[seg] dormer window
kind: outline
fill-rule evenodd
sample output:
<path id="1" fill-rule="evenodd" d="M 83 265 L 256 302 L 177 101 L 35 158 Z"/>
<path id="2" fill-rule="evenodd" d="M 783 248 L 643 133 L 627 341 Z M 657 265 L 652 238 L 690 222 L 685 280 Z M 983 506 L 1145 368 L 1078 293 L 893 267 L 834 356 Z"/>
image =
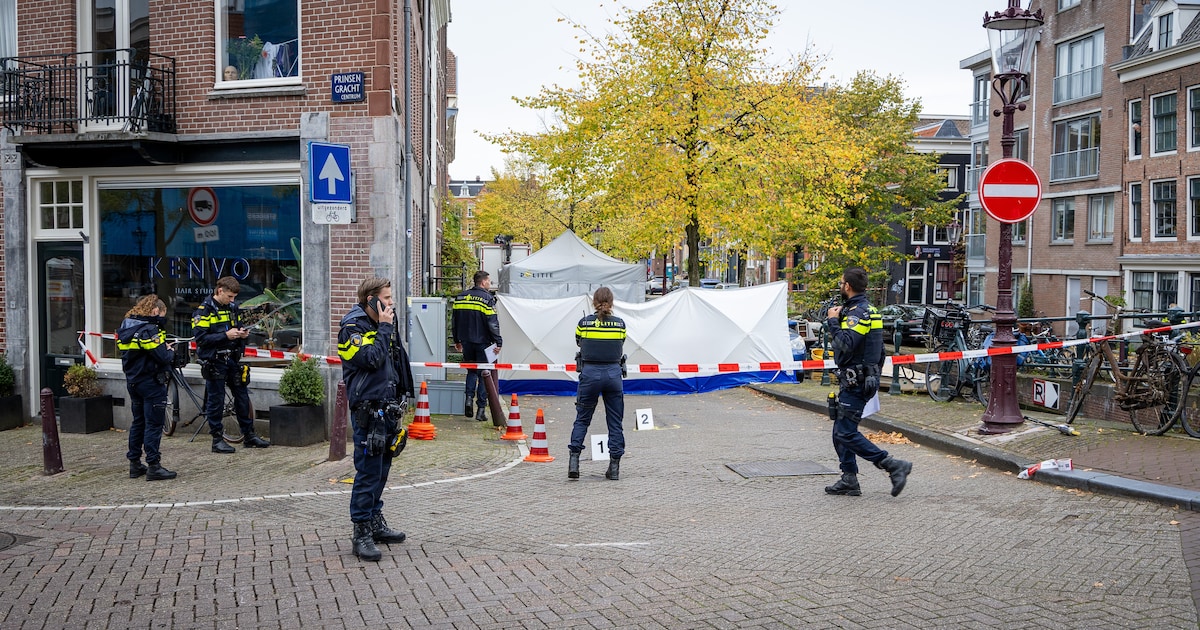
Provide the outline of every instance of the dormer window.
<path id="1" fill-rule="evenodd" d="M 1157 41 L 1158 43 L 1157 50 L 1162 50 L 1172 45 L 1173 41 L 1173 13 L 1169 13 L 1158 17 L 1157 24 Z"/>

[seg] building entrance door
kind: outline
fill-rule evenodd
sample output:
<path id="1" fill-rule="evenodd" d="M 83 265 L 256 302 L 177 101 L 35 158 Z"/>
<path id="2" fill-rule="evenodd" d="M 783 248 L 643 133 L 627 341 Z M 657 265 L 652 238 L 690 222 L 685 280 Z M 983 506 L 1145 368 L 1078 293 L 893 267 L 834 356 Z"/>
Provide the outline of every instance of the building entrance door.
<path id="1" fill-rule="evenodd" d="M 39 335 L 37 350 L 40 361 L 40 380 L 37 390 L 49 387 L 57 397 L 64 395 L 63 380 L 68 368 L 83 361 L 83 353 L 78 342 L 78 333 L 85 327 L 83 243 L 46 243 L 38 243 L 38 307 L 37 312 Z"/>

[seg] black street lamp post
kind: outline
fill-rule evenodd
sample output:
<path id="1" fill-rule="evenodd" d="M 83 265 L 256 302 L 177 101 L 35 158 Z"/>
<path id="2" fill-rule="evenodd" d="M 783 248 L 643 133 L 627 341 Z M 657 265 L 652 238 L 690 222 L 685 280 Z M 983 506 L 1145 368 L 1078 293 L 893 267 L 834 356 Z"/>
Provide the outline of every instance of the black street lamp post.
<path id="1" fill-rule="evenodd" d="M 994 111 L 994 116 L 1002 116 L 1002 158 L 1012 158 L 1015 139 L 1013 118 L 1016 110 L 1026 110 L 1026 104 L 1017 102 L 1027 91 L 1036 33 L 1044 21 L 1042 11 L 1031 12 L 1020 8 L 1020 0 L 1008 0 L 1008 9 L 990 15 L 985 13 L 983 25 L 988 30 L 993 66 L 993 89 L 1000 98 L 1001 108 Z M 1007 433 L 1023 423 L 1016 390 L 1016 355 L 1001 354 L 992 357 L 992 362 L 989 403 L 982 419 L 981 433 L 990 434 Z M 1016 320 L 1012 302 L 1012 223 L 1001 222 L 998 262 L 997 297 L 996 310 L 993 320 L 995 329 L 994 346 L 1001 348 L 1015 346 L 1013 331 Z"/>

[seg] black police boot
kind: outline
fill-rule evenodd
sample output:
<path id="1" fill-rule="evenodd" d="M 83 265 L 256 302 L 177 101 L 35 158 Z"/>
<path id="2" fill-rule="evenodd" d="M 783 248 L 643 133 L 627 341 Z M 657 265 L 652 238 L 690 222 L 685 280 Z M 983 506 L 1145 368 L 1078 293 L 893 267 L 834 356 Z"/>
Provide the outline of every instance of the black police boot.
<path id="1" fill-rule="evenodd" d="M 906 485 L 907 477 L 912 469 L 912 463 L 904 460 L 899 460 L 890 456 L 876 464 L 877 467 L 887 471 L 889 475 L 892 485 L 891 496 L 895 497 L 899 495 Z"/>
<path id="2" fill-rule="evenodd" d="M 245 433 L 243 444 L 243 448 L 267 448 L 270 446 L 270 442 L 258 436 L 252 431 Z"/>
<path id="3" fill-rule="evenodd" d="M 381 513 L 372 516 L 369 522 L 372 532 L 372 538 L 374 542 L 386 544 L 397 543 L 402 543 L 406 538 L 405 533 L 390 529 Z"/>
<path id="4" fill-rule="evenodd" d="M 465 400 L 464 417 L 471 418 L 474 414 L 474 410 L 470 396 L 468 395 Z"/>
<path id="5" fill-rule="evenodd" d="M 604 477 L 609 480 L 619 480 L 620 458 L 612 458 Z"/>
<path id="6" fill-rule="evenodd" d="M 843 473 L 841 479 L 835 483 L 825 488 L 825 492 L 832 495 L 861 496 L 861 490 L 856 475 L 851 473 Z"/>
<path id="7" fill-rule="evenodd" d="M 475 416 L 475 420 L 480 422 L 484 422 L 488 420 L 488 419 L 485 407 L 481 405 L 476 411 Z"/>
<path id="8" fill-rule="evenodd" d="M 147 481 L 167 480 L 176 478 L 177 473 L 164 468 L 158 463 L 156 462 L 149 464 L 146 476 Z"/>
<path id="9" fill-rule="evenodd" d="M 579 463 L 580 453 L 576 452 L 570 452 L 568 466 L 568 479 L 575 479 L 579 478 Z"/>
<path id="10" fill-rule="evenodd" d="M 143 465 L 140 460 L 130 460 L 129 477 L 132 479 L 136 479 L 147 473 L 147 467 Z"/>
<path id="11" fill-rule="evenodd" d="M 370 522 L 363 522 L 359 523 L 353 523 L 353 533 L 352 538 L 354 555 L 363 560 L 376 562 L 381 559 L 382 554 L 376 546 L 372 534 Z"/>
<path id="12" fill-rule="evenodd" d="M 221 435 L 214 435 L 212 438 L 212 453 L 231 454 L 237 451 L 230 445 L 226 443 Z"/>

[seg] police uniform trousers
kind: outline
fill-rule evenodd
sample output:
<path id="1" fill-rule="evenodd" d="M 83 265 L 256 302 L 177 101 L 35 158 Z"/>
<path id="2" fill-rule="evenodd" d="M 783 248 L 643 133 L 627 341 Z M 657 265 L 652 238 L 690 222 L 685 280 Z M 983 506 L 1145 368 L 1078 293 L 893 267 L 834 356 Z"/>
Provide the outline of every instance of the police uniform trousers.
<path id="1" fill-rule="evenodd" d="M 253 420 L 250 416 L 250 402 L 247 383 L 242 382 L 241 373 L 242 367 L 239 362 L 220 358 L 216 358 L 206 364 L 210 367 L 212 378 L 206 378 L 205 413 L 212 436 L 220 436 L 224 429 L 222 419 L 224 406 L 225 388 L 228 387 L 233 397 L 233 406 L 242 435 L 246 436 L 254 432 Z"/>
<path id="2" fill-rule="evenodd" d="M 132 462 L 140 461 L 144 451 L 147 464 L 158 464 L 161 460 L 160 446 L 165 419 L 167 399 L 167 385 L 150 378 L 143 378 L 136 381 L 127 381 L 127 389 L 130 399 L 130 409 L 132 416 L 132 422 L 128 431 L 128 445 L 127 458 Z"/>
<path id="3" fill-rule="evenodd" d="M 873 463 L 879 463 L 888 457 L 888 453 L 867 439 L 859 430 L 859 424 L 867 399 L 863 396 L 862 389 L 856 386 L 840 388 L 838 398 L 839 410 L 838 419 L 834 422 L 832 438 L 835 451 L 839 459 L 840 469 L 843 473 L 858 474 L 858 467 L 856 456 Z"/>
<path id="4" fill-rule="evenodd" d="M 581 452 L 584 448 L 584 440 L 599 398 L 603 396 L 607 426 L 609 455 L 613 458 L 619 458 L 624 454 L 625 446 L 622 424 L 624 410 L 623 387 L 620 363 L 585 363 L 580 374 L 576 401 L 577 415 L 571 435 L 569 446 L 570 452 Z"/>
<path id="5" fill-rule="evenodd" d="M 467 371 L 465 390 L 468 400 L 474 395 L 476 408 L 487 408 L 486 387 L 480 370 L 472 369 Z M 463 363 L 479 363 L 484 364 L 488 363 L 485 350 L 490 344 L 480 344 L 462 341 Z"/>
<path id="6" fill-rule="evenodd" d="M 354 448 L 353 456 L 355 474 L 350 503 L 350 516 L 352 522 L 359 523 L 368 521 L 373 515 L 382 513 L 383 504 L 382 493 L 387 484 L 393 459 L 386 448 L 378 455 L 367 455 L 364 448 L 370 428 L 368 405 L 363 403 L 359 410 L 352 414 Z"/>

